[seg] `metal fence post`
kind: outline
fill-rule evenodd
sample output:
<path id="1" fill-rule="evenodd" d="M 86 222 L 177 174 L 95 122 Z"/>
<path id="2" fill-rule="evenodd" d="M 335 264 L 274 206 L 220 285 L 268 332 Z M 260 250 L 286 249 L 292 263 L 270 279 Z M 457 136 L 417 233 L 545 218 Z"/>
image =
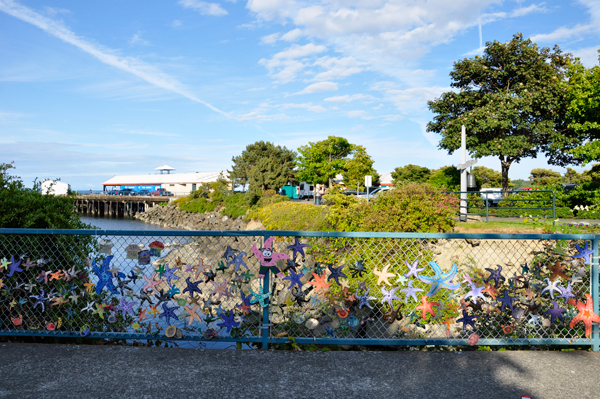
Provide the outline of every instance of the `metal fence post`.
<path id="1" fill-rule="evenodd" d="M 270 338 L 270 322 L 269 318 L 270 308 L 270 298 L 266 303 L 268 305 L 263 308 L 261 332 L 262 331 L 261 341 L 262 343 L 262 349 L 264 350 L 268 349 L 269 342 Z M 268 268 L 265 274 L 263 281 L 263 287 L 262 294 L 268 294 L 270 287 L 270 268 Z M 263 239 L 263 243 L 269 238 L 269 234 L 265 233 Z"/>
<path id="2" fill-rule="evenodd" d="M 591 292 L 594 305 L 594 312 L 598 315 L 600 307 L 599 292 L 599 271 L 598 264 L 599 242 L 599 238 L 594 238 L 592 241 L 592 248 L 593 252 L 591 266 Z M 592 347 L 594 351 L 598 351 L 600 348 L 600 343 L 599 328 L 598 324 L 593 324 L 592 337 Z"/>
<path id="3" fill-rule="evenodd" d="M 556 219 L 556 215 L 555 200 L 555 193 L 556 192 L 552 191 L 552 208 L 553 214 L 552 218 L 555 219 Z"/>

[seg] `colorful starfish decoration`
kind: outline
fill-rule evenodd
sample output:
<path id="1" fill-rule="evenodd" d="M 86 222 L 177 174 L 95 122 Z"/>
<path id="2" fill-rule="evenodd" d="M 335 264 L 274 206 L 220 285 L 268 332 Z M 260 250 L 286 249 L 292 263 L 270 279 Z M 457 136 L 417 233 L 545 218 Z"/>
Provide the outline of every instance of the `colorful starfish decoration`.
<path id="1" fill-rule="evenodd" d="M 362 277 L 362 275 L 366 273 L 366 267 L 364 263 L 364 260 L 357 260 L 355 264 L 350 266 L 350 269 L 352 277 L 356 278 L 357 277 Z"/>
<path id="2" fill-rule="evenodd" d="M 113 258 L 113 254 L 105 258 L 102 262 L 102 266 L 97 266 L 95 259 L 92 264 L 92 269 L 94 273 L 98 276 L 98 282 L 96 286 L 96 294 L 100 294 L 105 287 L 113 294 L 119 294 L 113 283 L 113 275 L 108 271 L 110 263 Z M 118 277 L 125 278 L 125 274 L 119 272 Z"/>
<path id="3" fill-rule="evenodd" d="M 99 304 L 95 304 L 96 308 L 97 309 L 93 311 L 92 314 L 96 314 L 102 319 L 104 319 L 104 306 Z"/>
<path id="4" fill-rule="evenodd" d="M 426 318 L 426 314 L 429 313 L 434 317 L 435 317 L 435 312 L 433 308 L 433 306 L 439 306 L 440 304 L 436 302 L 427 302 L 428 296 L 426 295 L 422 297 L 421 301 L 421 305 L 417 305 L 415 309 L 420 310 L 418 309 L 422 310 L 422 318 L 424 319 Z"/>
<path id="5" fill-rule="evenodd" d="M 158 304 L 150 306 L 150 312 L 156 319 L 156 317 L 159 313 L 159 311 L 157 309 Z"/>
<path id="6" fill-rule="evenodd" d="M 298 238 L 299 237 L 294 237 L 295 241 L 293 245 L 287 246 L 288 251 L 289 250 L 293 250 L 293 254 L 292 259 L 295 260 L 296 258 L 297 253 L 301 254 L 304 259 L 305 257 L 304 248 L 309 247 L 311 246 L 307 244 L 301 244 Z"/>
<path id="7" fill-rule="evenodd" d="M 291 291 L 294 286 L 294 285 L 298 285 L 299 290 L 300 289 L 302 288 L 302 284 L 300 280 L 305 275 L 302 273 L 295 273 L 293 269 L 292 271 L 291 269 L 289 270 L 290 274 L 289 276 L 283 278 L 283 280 L 287 280 L 290 281 L 290 286 L 287 288 Z"/>
<path id="8" fill-rule="evenodd" d="M 222 256 L 222 258 L 226 259 L 226 261 L 229 261 L 230 256 L 232 259 L 238 251 L 239 252 L 237 249 L 232 249 L 228 244 L 227 247 Z"/>
<path id="9" fill-rule="evenodd" d="M 404 285 L 409 281 L 404 275 L 400 274 L 396 280 L 398 284 L 399 283 L 402 287 Z"/>
<path id="10" fill-rule="evenodd" d="M 33 308 L 34 310 L 37 306 L 41 306 L 43 313 L 45 310 L 45 304 L 48 300 L 45 296 L 45 290 L 41 289 L 39 294 L 30 296 L 30 298 L 36 299 Z"/>
<path id="11" fill-rule="evenodd" d="M 504 292 L 503 297 L 500 298 L 498 302 L 501 302 L 502 306 L 500 308 L 501 311 L 504 311 L 505 307 L 509 307 L 512 313 L 513 309 L 513 301 L 517 300 L 517 298 L 508 295 L 509 291 L 508 290 L 504 290 Z"/>
<path id="12" fill-rule="evenodd" d="M 179 320 L 177 315 L 175 314 L 175 310 L 179 308 L 180 307 L 175 307 L 169 308 L 166 303 L 162 303 L 163 313 L 159 314 L 159 318 L 165 318 L 167 326 L 168 325 L 170 325 L 170 318 L 172 317 L 176 319 L 177 320 Z"/>
<path id="13" fill-rule="evenodd" d="M 332 264 L 328 265 L 328 267 L 330 271 L 330 274 L 327 279 L 328 282 L 329 280 L 334 279 L 338 285 L 340 285 L 339 278 L 347 278 L 347 276 L 341 271 L 345 266 L 346 265 L 342 265 L 337 268 L 334 268 Z"/>
<path id="14" fill-rule="evenodd" d="M 593 254 L 593 249 L 589 248 L 588 245 L 588 241 L 584 241 L 584 248 L 582 248 L 577 244 L 575 244 L 578 254 L 571 256 L 574 258 L 582 258 L 584 259 L 584 263 L 590 265 L 591 263 L 591 257 Z"/>
<path id="15" fill-rule="evenodd" d="M 155 269 L 155 273 L 156 273 L 161 277 L 162 277 L 166 270 L 165 269 L 165 264 L 159 264 L 157 269 Z"/>
<path id="16" fill-rule="evenodd" d="M 217 294 L 218 296 L 217 300 L 219 301 L 220 300 L 222 296 L 224 296 L 228 297 L 229 293 L 227 289 L 228 282 L 224 279 L 222 283 L 218 283 L 214 281 L 213 282 L 214 287 L 213 291 L 211 291 L 210 295 Z"/>
<path id="17" fill-rule="evenodd" d="M 560 261 L 556 261 L 555 265 L 554 266 L 548 265 L 546 266 L 551 273 L 552 271 L 551 277 L 550 275 L 550 280 L 553 281 L 558 277 L 561 277 L 568 281 L 569 277 L 564 272 L 566 268 L 566 265 L 560 263 Z"/>
<path id="18" fill-rule="evenodd" d="M 561 293 L 558 297 L 559 298 L 563 298 L 567 304 L 569 300 L 569 299 L 575 297 L 574 293 L 572 291 L 571 285 L 571 281 L 569 281 L 567 287 L 563 287 L 559 286 Z"/>
<path id="19" fill-rule="evenodd" d="M 194 305 L 193 307 L 184 306 L 184 309 L 187 314 L 188 318 L 188 326 L 192 324 L 194 320 L 196 320 L 200 323 L 202 323 L 202 320 L 197 312 L 197 310 L 201 310 L 199 306 L 198 305 Z"/>
<path id="20" fill-rule="evenodd" d="M 549 292 L 552 299 L 554 299 L 554 291 L 556 291 L 560 294 L 562 292 L 559 285 L 560 283 L 559 281 L 555 281 L 551 282 L 550 279 L 546 278 L 543 280 L 546 281 L 548 285 L 542 290 L 541 295 L 548 291 Z"/>
<path id="21" fill-rule="evenodd" d="M 139 322 L 141 322 L 145 319 L 147 319 L 146 312 L 147 309 L 139 307 L 138 311 L 136 315 L 138 318 L 139 316 Z"/>
<path id="22" fill-rule="evenodd" d="M 505 278 L 501 275 L 502 267 L 499 265 L 496 266 L 499 267 L 495 270 L 488 268 L 484 269 L 490 272 L 490 276 L 485 279 L 484 282 L 487 283 L 492 280 L 494 280 L 494 287 L 497 288 L 500 284 L 500 280 L 505 281 Z"/>
<path id="23" fill-rule="evenodd" d="M 384 266 L 380 272 L 377 268 L 373 268 L 373 272 L 377 277 L 378 275 L 377 286 L 381 285 L 381 283 L 384 283 L 389 286 L 393 285 L 387 280 L 391 277 L 395 277 L 396 275 L 397 274 L 387 272 L 390 266 L 391 268 L 391 264 L 388 263 L 385 267 Z"/>
<path id="24" fill-rule="evenodd" d="M 485 301 L 485 298 L 482 293 L 485 288 L 486 287 L 478 287 L 477 288 L 475 284 L 470 284 L 470 286 L 471 290 L 466 294 L 464 298 L 465 300 L 469 297 L 473 297 L 473 302 L 477 304 L 477 297 L 481 297 L 481 299 Z"/>
<path id="25" fill-rule="evenodd" d="M 405 293 L 405 298 L 404 300 L 406 303 L 409 296 L 413 298 L 417 303 L 418 301 L 416 294 L 417 292 L 421 292 L 424 290 L 422 289 L 413 287 L 413 280 L 409 280 L 407 288 L 402 289 L 399 291 Z"/>
<path id="26" fill-rule="evenodd" d="M 307 284 L 313 285 L 315 288 L 315 293 L 318 293 L 319 291 L 323 291 L 323 294 L 327 292 L 330 286 L 325 280 L 326 276 L 326 272 L 322 272 L 324 273 L 320 276 L 315 273 L 312 273 L 313 277 L 314 277 L 314 281 L 308 281 Z"/>
<path id="27" fill-rule="evenodd" d="M 242 313 L 245 315 L 252 313 L 251 306 L 251 300 L 253 295 L 251 294 L 250 293 L 247 297 L 244 293 L 245 292 L 240 292 L 242 303 L 235 306 L 242 310 Z"/>
<path id="28" fill-rule="evenodd" d="M 126 298 L 121 297 L 120 305 L 116 308 L 117 312 L 121 311 L 122 317 L 125 318 L 127 314 L 132 314 L 130 315 L 135 316 L 135 313 L 133 309 L 133 306 L 135 302 L 128 302 L 124 299 Z"/>
<path id="29" fill-rule="evenodd" d="M 569 327 L 572 328 L 579 322 L 583 322 L 585 326 L 585 337 L 587 338 L 591 334 L 592 326 L 592 322 L 600 323 L 600 316 L 594 313 L 593 308 L 593 301 L 590 294 L 585 294 L 587 302 L 583 303 L 574 299 L 570 299 L 568 303 L 576 306 L 579 312 L 571 321 Z"/>
<path id="30" fill-rule="evenodd" d="M 175 270 L 179 269 L 179 267 L 177 267 L 169 268 L 169 264 L 165 264 L 166 268 L 161 277 L 166 279 L 168 285 L 170 286 L 171 284 L 171 280 L 174 279 L 180 279 L 180 277 L 179 277 L 174 274 Z"/>
<path id="31" fill-rule="evenodd" d="M 142 290 L 146 291 L 147 290 L 151 290 L 155 292 L 156 294 L 160 294 L 156 287 L 158 285 L 161 283 L 161 280 L 155 280 L 155 278 L 159 275 L 155 272 L 154 272 L 151 278 L 144 276 L 143 277 L 146 282 L 146 283 L 142 289 Z"/>
<path id="32" fill-rule="evenodd" d="M 282 259 L 286 260 L 290 258 L 287 254 L 274 252 L 272 248 L 272 244 L 275 238 L 276 237 L 269 237 L 266 241 L 265 239 L 264 248 L 258 249 L 255 242 L 251 248 L 254 254 L 260 262 L 261 267 L 272 267 L 276 266 L 276 261 Z"/>
<path id="33" fill-rule="evenodd" d="M 542 314 L 550 314 L 551 319 L 550 321 L 552 325 L 558 317 L 563 323 L 564 321 L 564 317 L 563 319 L 562 313 L 566 312 L 567 310 L 563 308 L 559 308 L 559 306 L 557 302 L 556 301 L 552 301 L 553 308 L 548 310 Z"/>
<path id="34" fill-rule="evenodd" d="M 475 330 L 474 319 L 479 317 L 481 316 L 475 315 L 468 315 L 468 314 L 464 309 L 462 312 L 463 317 L 459 319 L 455 320 L 458 322 L 462 322 L 463 324 L 463 331 L 466 332 L 466 326 L 469 325 L 471 326 L 473 330 Z"/>
<path id="35" fill-rule="evenodd" d="M 358 293 L 355 294 L 356 299 L 359 301 L 359 309 L 363 309 L 361 308 L 366 305 L 368 308 L 373 309 L 373 308 L 369 303 L 370 300 L 374 300 L 378 298 L 373 296 L 369 296 L 369 290 L 368 288 L 363 296 Z"/>
<path id="36" fill-rule="evenodd" d="M 389 290 L 389 291 L 384 288 L 381 288 L 381 291 L 382 297 L 380 301 L 382 303 L 388 303 L 391 309 L 395 308 L 394 307 L 393 304 L 393 300 L 401 300 L 401 298 L 395 295 L 395 291 L 399 289 L 399 287 L 396 287 Z"/>
<path id="37" fill-rule="evenodd" d="M 418 268 L 418 265 L 420 260 L 416 259 L 411 265 L 407 259 L 406 264 L 409 270 L 408 272 L 403 275 L 407 278 L 413 276 L 414 278 L 418 278 L 418 273 L 425 270 L 427 268 Z"/>
<path id="38" fill-rule="evenodd" d="M 248 271 L 249 269 L 243 258 L 243 257 L 247 255 L 246 253 L 242 251 L 237 254 L 233 256 L 232 260 L 228 262 L 228 265 L 234 265 L 234 273 L 237 273 L 240 267 L 244 266 Z"/>
<path id="39" fill-rule="evenodd" d="M 272 293 L 272 291 L 267 292 L 269 293 L 260 294 L 254 293 L 251 289 L 251 293 L 254 298 L 250 299 L 250 303 L 253 304 L 259 303 L 260 306 L 264 308 L 268 305 L 268 301 L 267 303 L 269 297 Z"/>
<path id="40" fill-rule="evenodd" d="M 202 291 L 201 290 L 198 286 L 202 281 L 200 280 L 195 282 L 191 282 L 190 277 L 186 277 L 186 287 L 183 291 L 185 294 L 187 291 L 192 298 L 195 291 L 196 292 L 201 295 L 202 295 Z"/>
<path id="41" fill-rule="evenodd" d="M 419 280 L 431 285 L 431 287 L 427 295 L 428 296 L 432 296 L 436 294 L 440 289 L 445 288 L 453 291 L 459 288 L 461 284 L 452 284 L 451 282 L 457 274 L 457 265 L 453 264 L 451 269 L 448 273 L 443 273 L 439 265 L 434 261 L 428 262 L 434 271 L 434 276 L 428 276 L 418 275 Z"/>
<path id="42" fill-rule="evenodd" d="M 0 261 L 0 269 L 7 269 L 11 262 L 6 259 L 7 258 L 2 258 Z"/>
<path id="43" fill-rule="evenodd" d="M 216 272 L 217 272 L 221 271 L 224 275 L 224 273 L 228 268 L 224 262 L 220 261 L 218 263 L 218 267 L 216 268 Z"/>
<path id="44" fill-rule="evenodd" d="M 15 262 L 14 255 L 11 255 L 11 260 L 8 266 L 9 272 L 6 276 L 7 277 L 11 277 L 13 276 L 15 272 L 23 272 L 23 270 L 19 267 L 22 261 L 22 260 L 17 261 L 19 262 Z"/>
<path id="45" fill-rule="evenodd" d="M 217 315 L 222 318 L 224 322 L 220 323 L 217 323 L 217 326 L 226 328 L 227 333 L 230 333 L 232 328 L 239 327 L 240 323 L 235 321 L 234 318 L 233 310 L 231 310 L 229 314 L 225 313 L 221 313 Z"/>

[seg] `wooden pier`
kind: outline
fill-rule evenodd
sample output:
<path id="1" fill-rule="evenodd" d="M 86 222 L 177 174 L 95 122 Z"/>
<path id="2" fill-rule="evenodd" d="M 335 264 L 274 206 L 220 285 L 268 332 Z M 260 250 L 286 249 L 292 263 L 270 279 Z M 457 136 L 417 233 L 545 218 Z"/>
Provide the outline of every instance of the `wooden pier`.
<path id="1" fill-rule="evenodd" d="M 157 205 L 160 203 L 170 202 L 167 197 L 144 196 L 123 196 L 101 195 L 83 195 L 77 197 L 75 204 L 75 210 L 82 214 L 106 217 L 120 217 L 131 216 L 139 212 L 144 212 L 149 208 Z"/>

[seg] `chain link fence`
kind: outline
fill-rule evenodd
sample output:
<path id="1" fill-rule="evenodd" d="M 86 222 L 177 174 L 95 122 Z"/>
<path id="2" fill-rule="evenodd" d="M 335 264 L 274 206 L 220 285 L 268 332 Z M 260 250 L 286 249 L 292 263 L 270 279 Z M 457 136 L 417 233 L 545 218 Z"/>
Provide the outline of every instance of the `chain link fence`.
<path id="1" fill-rule="evenodd" d="M 537 235 L 497 235 L 382 233 L 279 232 L 269 231 L 221 232 L 25 230 L 5 229 L 0 230 L 0 335 L 69 336 L 141 340 L 224 341 L 267 347 L 269 343 L 297 343 L 413 345 L 498 345 L 529 344 L 598 345 L 598 279 L 597 236 Z"/>

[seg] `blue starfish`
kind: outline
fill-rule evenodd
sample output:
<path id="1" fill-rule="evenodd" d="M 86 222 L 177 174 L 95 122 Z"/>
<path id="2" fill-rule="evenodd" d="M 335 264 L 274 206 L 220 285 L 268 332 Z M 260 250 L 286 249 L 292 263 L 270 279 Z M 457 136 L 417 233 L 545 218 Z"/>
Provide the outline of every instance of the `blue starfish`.
<path id="1" fill-rule="evenodd" d="M 290 274 L 289 276 L 283 278 L 283 280 L 287 280 L 290 281 L 290 286 L 287 288 L 291 290 L 297 283 L 299 289 L 303 288 L 302 287 L 302 284 L 300 280 L 305 275 L 302 273 L 296 273 L 291 269 L 289 270 Z"/>
<path id="2" fill-rule="evenodd" d="M 558 304 L 556 301 L 552 301 L 553 308 L 548 310 L 542 314 L 550 314 L 551 319 L 551 323 L 554 323 L 556 318 L 558 318 L 562 321 L 564 322 L 564 317 L 563 319 L 562 313 L 566 312 L 567 310 L 563 308 L 559 308 Z"/>
<path id="3" fill-rule="evenodd" d="M 172 317 L 178 320 L 179 320 L 177 315 L 175 314 L 175 310 L 179 309 L 179 307 L 175 306 L 176 307 L 169 308 L 166 303 L 162 303 L 162 307 L 164 312 L 159 315 L 159 318 L 163 318 L 163 316 L 166 320 L 167 325 L 170 325 L 170 318 Z"/>
<path id="4" fill-rule="evenodd" d="M 218 323 L 217 326 L 221 327 L 225 327 L 227 331 L 227 333 L 230 333 L 231 329 L 240 326 L 239 322 L 234 321 L 234 317 L 233 310 L 231 310 L 229 315 L 226 313 L 221 313 L 217 315 L 223 319 L 223 323 Z"/>
<path id="5" fill-rule="evenodd" d="M 432 296 L 436 294 L 440 289 L 445 288 L 451 290 L 455 290 L 459 288 L 461 284 L 452 284 L 451 282 L 457 273 L 457 267 L 455 263 L 449 272 L 443 273 L 439 265 L 434 261 L 428 262 L 435 272 L 435 276 L 428 276 L 418 275 L 419 280 L 431 285 L 431 288 L 427 295 L 428 296 Z"/>
<path id="6" fill-rule="evenodd" d="M 366 273 L 366 267 L 364 263 L 364 260 L 357 260 L 354 266 L 350 266 L 350 270 L 352 275 L 352 277 L 356 278 L 357 277 L 362 277 L 362 275 Z"/>
<path id="7" fill-rule="evenodd" d="M 559 280 L 552 282 L 547 278 L 543 279 L 546 281 L 548 285 L 543 289 L 540 295 L 542 295 L 547 291 L 549 292 L 552 299 L 554 299 L 553 294 L 554 296 L 554 291 L 557 291 L 562 294 L 562 289 L 561 291 L 559 284 L 560 284 Z"/>
<path id="8" fill-rule="evenodd" d="M 170 269 L 169 268 L 168 264 L 165 264 L 165 271 L 162 275 L 162 277 L 166 279 L 168 285 L 170 286 L 171 284 L 171 280 L 174 279 L 178 279 L 181 278 L 173 274 L 175 270 L 181 268 L 179 267 L 174 267 Z"/>
<path id="9" fill-rule="evenodd" d="M 252 303 L 253 302 L 251 302 L 253 294 L 250 294 L 246 296 L 243 291 L 240 291 L 240 294 L 242 302 L 241 304 L 238 304 L 235 306 L 243 310 L 244 308 L 246 309 L 248 313 L 252 313 L 251 307 Z"/>
<path id="10" fill-rule="evenodd" d="M 482 290 L 486 288 L 487 287 L 481 286 L 483 287 L 478 287 L 477 288 L 475 284 L 471 284 L 473 285 L 470 285 L 471 289 L 464 297 L 465 301 L 468 297 L 473 297 L 473 302 L 477 304 L 477 297 L 481 297 L 485 302 L 485 298 L 483 294 L 482 295 Z"/>
<path id="11" fill-rule="evenodd" d="M 175 285 L 171 285 L 173 286 L 170 286 L 169 290 L 167 291 L 170 296 L 173 297 L 178 294 L 180 293 L 179 287 L 178 289 Z"/>
<path id="12" fill-rule="evenodd" d="M 475 327 L 473 318 L 474 319 L 480 317 L 477 315 L 468 315 L 468 313 L 464 310 L 462 311 L 463 317 L 459 319 L 457 319 L 457 322 L 462 322 L 463 324 L 463 331 L 466 332 L 466 325 L 470 325 L 473 329 L 474 331 Z"/>
<path id="13" fill-rule="evenodd" d="M 293 245 L 287 246 L 287 249 L 293 250 L 293 254 L 292 259 L 295 260 L 297 253 L 301 254 L 304 259 L 305 257 L 304 248 L 306 247 L 310 247 L 310 245 L 306 244 L 301 244 L 298 238 L 299 237 L 295 237 L 295 242 Z"/>
<path id="14" fill-rule="evenodd" d="M 37 295 L 33 295 L 29 298 L 33 298 L 37 301 L 34 304 L 33 309 L 35 309 L 39 304 L 42 308 L 42 312 L 46 311 L 45 310 L 45 304 L 48 300 L 45 296 L 45 291 L 41 288 L 41 293 Z"/>
<path id="15" fill-rule="evenodd" d="M 501 312 L 502 310 L 503 312 L 505 307 L 509 307 L 512 313 L 513 309 L 513 303 L 511 303 L 517 299 L 508 295 L 509 291 L 508 290 L 504 290 L 504 292 L 503 297 L 499 298 L 499 301 L 496 302 L 502 302 L 502 306 L 500 308 Z"/>
<path id="16" fill-rule="evenodd" d="M 413 287 L 412 285 L 414 280 L 409 280 L 408 283 L 407 288 L 402 289 L 399 291 L 405 293 L 405 298 L 404 300 L 406 303 L 409 296 L 413 298 L 416 302 L 419 302 L 415 293 L 423 291 L 423 289 Z"/>
<path id="17" fill-rule="evenodd" d="M 202 282 L 201 280 L 195 282 L 191 282 L 190 277 L 186 277 L 186 283 L 187 287 L 183 290 L 183 293 L 189 292 L 190 295 L 193 299 L 193 295 L 195 291 L 201 295 L 203 294 L 201 290 L 199 289 L 198 284 Z"/>
<path id="18" fill-rule="evenodd" d="M 226 259 L 228 261 L 230 257 L 233 258 L 235 254 L 235 253 L 239 252 L 238 250 L 234 249 L 233 249 L 228 245 L 222 256 L 222 258 Z"/>
<path id="19" fill-rule="evenodd" d="M 575 297 L 574 293 L 572 291 L 571 285 L 571 281 L 569 281 L 567 287 L 558 286 L 561 292 L 561 294 L 557 297 L 565 299 L 565 303 L 568 303 L 569 299 Z"/>
<path id="20" fill-rule="evenodd" d="M 331 264 L 327 266 L 331 273 L 330 274 L 327 279 L 328 282 L 332 279 L 334 279 L 339 286 L 340 284 L 338 279 L 341 278 L 347 278 L 347 277 L 341 270 L 346 266 L 344 265 L 339 266 L 341 267 L 335 268 L 334 268 L 332 264 Z"/>
<path id="21" fill-rule="evenodd" d="M 588 247 L 588 241 L 584 241 L 584 248 L 581 248 L 579 245 L 575 244 L 577 251 L 578 249 L 578 254 L 571 257 L 576 258 L 584 258 L 584 263 L 589 265 L 590 263 L 591 265 L 591 255 L 593 255 L 593 251 L 592 249 Z"/>
<path id="22" fill-rule="evenodd" d="M 409 270 L 408 272 L 403 275 L 407 278 L 411 276 L 413 276 L 418 279 L 418 273 L 425 270 L 427 268 L 418 268 L 419 260 L 420 259 L 415 260 L 411 265 L 407 259 L 406 264 Z"/>
<path id="23" fill-rule="evenodd" d="M 110 263 L 114 256 L 115 255 L 110 255 L 105 258 L 102 262 L 102 266 L 97 266 L 95 259 L 92 263 L 92 268 L 93 272 L 97 275 L 99 280 L 96 285 L 96 294 L 100 294 L 105 287 L 113 294 L 119 294 L 113 283 L 113 277 L 112 273 L 108 271 L 109 269 Z M 125 275 L 120 272 L 115 277 L 125 278 Z"/>
<path id="24" fill-rule="evenodd" d="M 240 267 L 240 266 L 244 266 L 248 271 L 249 269 L 247 265 L 243 259 L 244 256 L 246 256 L 246 253 L 242 251 L 235 255 L 233 255 L 232 260 L 228 262 L 228 266 L 233 264 L 234 266 L 235 264 L 234 273 L 237 273 Z"/>
<path id="25" fill-rule="evenodd" d="M 119 310 L 120 312 L 121 310 L 123 318 L 125 318 L 128 313 L 132 315 L 133 316 L 135 316 L 135 313 L 133 309 L 133 304 L 136 302 L 127 302 L 122 296 L 120 304 L 117 308 L 117 314 Z"/>
<path id="26" fill-rule="evenodd" d="M 378 298 L 371 296 L 368 295 L 370 290 L 368 288 L 363 296 L 356 292 L 355 296 L 359 301 L 359 309 L 363 309 L 362 308 L 365 304 L 368 308 L 373 309 L 373 307 L 369 304 L 369 300 L 373 300 Z"/>
<path id="27" fill-rule="evenodd" d="M 11 262 L 8 266 L 8 269 L 11 271 L 5 276 L 7 277 L 11 277 L 13 276 L 15 272 L 22 272 L 24 271 L 20 268 L 19 267 L 22 261 L 23 260 L 19 260 L 19 262 L 15 262 L 14 255 L 11 255 Z"/>
<path id="28" fill-rule="evenodd" d="M 488 268 L 484 269 L 491 273 L 489 277 L 488 278 L 484 280 L 486 284 L 487 283 L 491 280 L 492 280 L 496 281 L 495 282 L 494 288 L 498 288 L 500 281 L 501 280 L 505 281 L 505 278 L 501 275 L 502 267 L 499 265 L 496 266 L 499 267 L 495 270 Z"/>
<path id="29" fill-rule="evenodd" d="M 270 295 L 271 295 L 272 291 L 270 291 L 267 293 L 263 294 L 259 294 L 255 293 L 251 290 L 251 292 L 254 297 L 254 298 L 250 300 L 250 303 L 255 304 L 255 303 L 259 303 L 261 307 L 265 308 L 268 304 L 267 302 Z"/>
<path id="30" fill-rule="evenodd" d="M 129 275 L 126 277 L 128 278 L 133 282 L 135 283 L 137 279 L 139 279 L 140 278 L 138 274 L 133 271 L 131 271 Z"/>

